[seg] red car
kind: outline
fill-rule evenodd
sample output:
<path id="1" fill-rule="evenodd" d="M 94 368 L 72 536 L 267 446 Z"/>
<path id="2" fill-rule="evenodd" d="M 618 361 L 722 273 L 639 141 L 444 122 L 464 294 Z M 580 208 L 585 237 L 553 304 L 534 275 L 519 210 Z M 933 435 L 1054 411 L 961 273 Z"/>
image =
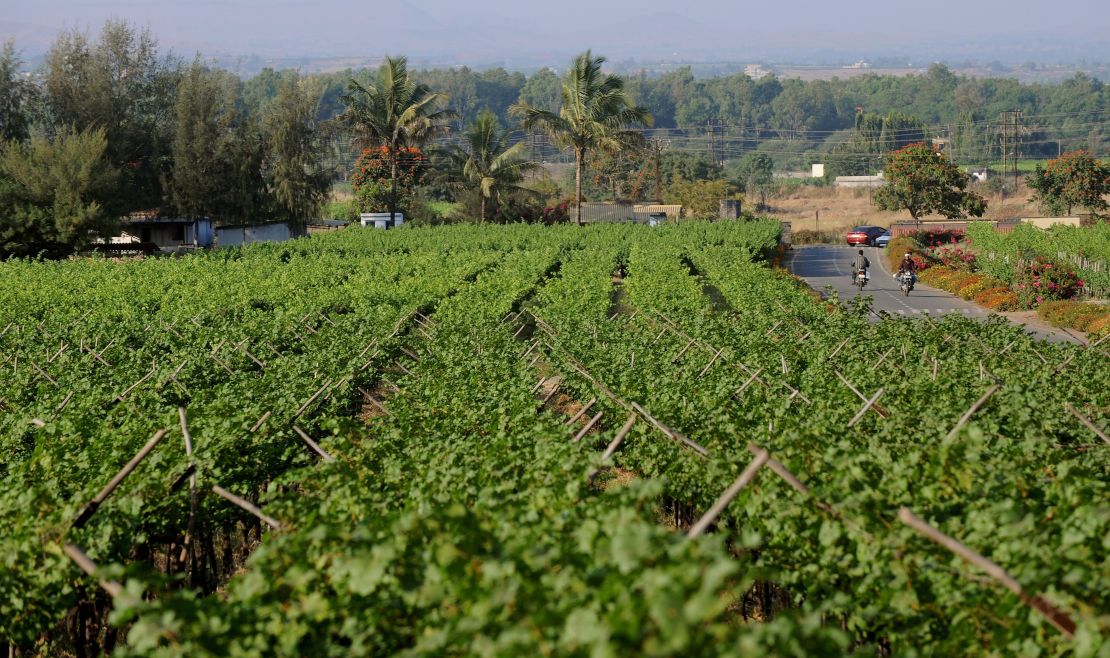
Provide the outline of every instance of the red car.
<path id="1" fill-rule="evenodd" d="M 874 246 L 876 239 L 885 232 L 885 229 L 877 226 L 857 226 L 848 231 L 846 237 L 848 246 Z"/>

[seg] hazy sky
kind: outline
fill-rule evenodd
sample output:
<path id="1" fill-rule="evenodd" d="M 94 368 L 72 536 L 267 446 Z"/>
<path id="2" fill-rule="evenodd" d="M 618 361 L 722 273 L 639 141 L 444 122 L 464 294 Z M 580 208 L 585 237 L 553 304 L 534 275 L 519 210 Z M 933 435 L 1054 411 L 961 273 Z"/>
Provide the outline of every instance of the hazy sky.
<path id="1" fill-rule="evenodd" d="M 754 59 L 803 60 L 821 56 L 866 57 L 901 55 L 945 59 L 1049 61 L 1086 56 L 1110 60 L 1110 0 L 1054 0 L 1050 2 L 963 0 L 841 2 L 802 0 L 787 2 L 741 2 L 722 0 L 607 2 L 580 0 L 545 3 L 517 0 L 433 0 L 381 2 L 377 0 L 334 0 L 317 3 L 287 0 L 0 0 L 0 33 L 32 56 L 45 49 L 59 29 L 76 27 L 95 31 L 111 16 L 151 28 L 163 45 L 183 54 L 258 54 L 269 57 L 328 56 L 375 56 L 385 53 L 405 53 L 416 59 L 475 61 L 564 59 L 565 55 L 589 47 L 617 58 Z"/>

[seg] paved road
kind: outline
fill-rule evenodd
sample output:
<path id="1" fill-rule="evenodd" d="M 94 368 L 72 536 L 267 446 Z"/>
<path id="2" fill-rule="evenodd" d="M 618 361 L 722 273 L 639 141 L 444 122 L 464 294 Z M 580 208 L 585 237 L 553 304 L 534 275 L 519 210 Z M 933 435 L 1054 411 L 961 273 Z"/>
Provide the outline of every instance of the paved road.
<path id="1" fill-rule="evenodd" d="M 795 247 L 786 263 L 793 273 L 807 281 L 811 287 L 824 294 L 826 286 L 831 286 L 845 302 L 861 295 L 870 295 L 873 299 L 872 309 L 877 312 L 884 311 L 892 315 L 919 317 L 927 314 L 933 317 L 955 313 L 971 318 L 986 319 L 991 311 L 946 292 L 918 282 L 908 297 L 903 295 L 896 280 L 887 267 L 884 253 L 882 249 L 863 247 L 864 254 L 871 262 L 871 280 L 861 293 L 851 282 L 851 262 L 859 248 L 837 245 L 806 245 Z M 1082 343 L 1078 338 L 1040 322 L 1037 328 L 1015 321 L 1037 338 L 1057 342 Z"/>
<path id="2" fill-rule="evenodd" d="M 860 247 L 813 245 L 796 247 L 788 264 L 793 272 L 804 279 L 816 290 L 824 292 L 826 286 L 831 286 L 839 295 L 841 300 L 847 301 L 861 295 L 873 296 L 873 310 L 884 311 L 893 315 L 918 316 L 926 313 L 934 316 L 955 313 L 970 317 L 985 318 L 989 314 L 985 309 L 946 292 L 918 283 L 908 297 L 901 293 L 897 281 L 887 267 L 882 249 L 863 247 L 864 255 L 871 261 L 871 280 L 861 293 L 851 282 L 851 262 Z"/>

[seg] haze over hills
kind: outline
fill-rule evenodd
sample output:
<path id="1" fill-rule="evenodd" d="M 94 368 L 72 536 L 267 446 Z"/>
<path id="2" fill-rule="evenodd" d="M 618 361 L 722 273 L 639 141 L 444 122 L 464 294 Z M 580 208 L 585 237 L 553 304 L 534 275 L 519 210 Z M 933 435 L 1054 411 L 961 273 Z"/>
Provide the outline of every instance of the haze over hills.
<path id="1" fill-rule="evenodd" d="M 370 2 L 339 0 L 315 6 L 289 0 L 242 0 L 232 3 L 207 0 L 185 3 L 162 0 L 42 0 L 11 7 L 0 22 L 0 39 L 14 38 L 26 60 L 33 61 L 44 53 L 60 30 L 75 28 L 96 32 L 107 18 L 121 18 L 152 30 L 162 45 L 186 57 L 197 51 L 225 62 L 252 58 L 313 68 L 308 62 L 335 59 L 375 59 L 386 53 L 405 53 L 416 63 L 428 66 L 500 66 L 525 70 L 564 63 L 574 54 L 589 47 L 617 62 L 765 62 L 842 65 L 861 59 L 894 61 L 904 65 L 921 65 L 933 61 L 1021 64 L 1069 64 L 1079 68 L 1110 59 L 1110 42 L 1104 38 L 1110 23 L 1110 7 L 1096 0 L 1066 0 L 1019 7 L 995 0 L 973 3 L 939 0 L 926 6 L 907 7 L 894 3 L 853 6 L 808 0 L 785 6 L 708 0 L 677 6 L 661 0 L 609 3 L 568 0 L 557 8 L 496 0 L 461 5 L 449 0 Z"/>

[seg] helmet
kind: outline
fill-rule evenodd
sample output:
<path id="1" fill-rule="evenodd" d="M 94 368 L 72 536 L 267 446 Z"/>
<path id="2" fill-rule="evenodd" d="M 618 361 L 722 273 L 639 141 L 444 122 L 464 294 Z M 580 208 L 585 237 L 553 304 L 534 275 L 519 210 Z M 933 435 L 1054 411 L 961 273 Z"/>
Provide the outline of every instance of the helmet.
<path id="1" fill-rule="evenodd" d="M 906 258 L 910 258 L 911 257 L 911 253 L 909 252 L 908 251 L 905 255 Z"/>

